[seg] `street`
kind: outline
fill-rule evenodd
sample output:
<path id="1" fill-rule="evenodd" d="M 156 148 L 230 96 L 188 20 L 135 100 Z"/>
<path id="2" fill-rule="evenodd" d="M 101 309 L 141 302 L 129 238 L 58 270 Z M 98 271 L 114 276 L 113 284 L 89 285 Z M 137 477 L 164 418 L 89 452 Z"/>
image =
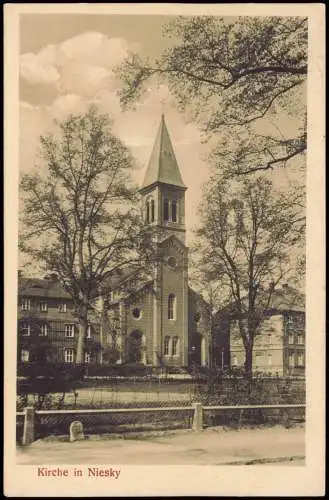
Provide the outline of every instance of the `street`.
<path id="1" fill-rule="evenodd" d="M 17 463 L 24 465 L 69 464 L 94 464 L 158 465 L 251 465 L 255 464 L 282 465 L 305 465 L 305 428 L 299 427 L 289 429 L 279 426 L 271 428 L 267 428 L 232 430 L 224 430 L 220 428 L 209 428 L 199 433 L 195 433 L 191 430 L 179 431 L 163 435 L 146 435 L 135 438 L 113 438 L 102 436 L 92 436 L 85 440 L 71 443 L 54 439 L 47 439 L 36 441 L 31 446 L 17 448 Z"/>

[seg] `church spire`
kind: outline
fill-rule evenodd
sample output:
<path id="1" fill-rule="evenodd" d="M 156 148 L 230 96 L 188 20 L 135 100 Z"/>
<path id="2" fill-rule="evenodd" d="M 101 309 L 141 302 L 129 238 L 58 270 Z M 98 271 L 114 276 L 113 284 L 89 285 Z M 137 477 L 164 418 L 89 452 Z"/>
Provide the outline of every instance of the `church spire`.
<path id="1" fill-rule="evenodd" d="M 182 179 L 168 131 L 165 122 L 164 114 L 162 114 L 160 124 L 155 141 L 150 159 L 141 189 L 142 192 L 149 187 L 159 183 L 174 186 L 183 189 L 187 189 Z"/>

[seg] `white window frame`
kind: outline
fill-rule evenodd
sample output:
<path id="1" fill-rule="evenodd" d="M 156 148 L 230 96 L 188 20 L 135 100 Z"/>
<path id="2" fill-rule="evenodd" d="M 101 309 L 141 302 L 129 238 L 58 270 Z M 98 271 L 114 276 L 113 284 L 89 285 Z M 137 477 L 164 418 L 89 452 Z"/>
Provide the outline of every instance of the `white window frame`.
<path id="1" fill-rule="evenodd" d="M 297 367 L 304 367 L 305 365 L 305 356 L 304 352 L 302 352 L 297 354 Z M 301 363 L 300 361 L 301 359 Z"/>
<path id="2" fill-rule="evenodd" d="M 92 328 L 90 324 L 88 324 L 86 332 L 86 337 L 87 339 L 91 339 L 92 337 Z"/>
<path id="3" fill-rule="evenodd" d="M 300 345 L 304 345 L 304 335 L 300 333 L 298 334 L 297 335 L 297 344 Z"/>
<path id="4" fill-rule="evenodd" d="M 65 324 L 64 330 L 65 332 L 65 336 L 68 338 L 74 338 L 75 334 L 75 325 L 73 324 Z"/>
<path id="5" fill-rule="evenodd" d="M 27 321 L 23 321 L 20 326 L 20 328 L 22 336 L 30 336 L 31 334 L 31 326 L 29 322 Z"/>
<path id="6" fill-rule="evenodd" d="M 21 310 L 26 311 L 30 310 L 31 308 L 31 300 L 29 298 L 25 298 L 21 300 Z"/>
<path id="7" fill-rule="evenodd" d="M 48 310 L 48 303 L 46 301 L 42 301 L 41 303 L 40 301 L 40 311 L 43 312 L 47 312 Z"/>
<path id="8" fill-rule="evenodd" d="M 164 337 L 164 356 L 171 356 L 171 337 L 167 335 L 167 336 Z"/>
<path id="9" fill-rule="evenodd" d="M 84 356 L 84 361 L 86 364 L 90 364 L 91 362 L 91 353 L 89 351 L 85 351 Z"/>
<path id="10" fill-rule="evenodd" d="M 290 345 L 294 345 L 295 342 L 294 333 L 289 333 L 288 336 L 288 344 Z"/>
<path id="11" fill-rule="evenodd" d="M 174 336 L 172 339 L 171 346 L 172 356 L 178 357 L 179 355 L 179 338 L 178 336 Z"/>
<path id="12" fill-rule="evenodd" d="M 73 363 L 74 361 L 74 349 L 70 348 L 66 348 L 64 351 L 64 359 L 65 363 Z"/>
<path id="13" fill-rule="evenodd" d="M 232 366 L 234 367 L 238 366 L 238 358 L 236 354 L 233 354 L 232 357 Z"/>
<path id="14" fill-rule="evenodd" d="M 67 311 L 67 305 L 64 301 L 62 304 L 61 302 L 58 306 L 58 312 L 62 313 L 66 313 Z"/>
<path id="15" fill-rule="evenodd" d="M 30 357 L 30 353 L 28 349 L 22 349 L 20 353 L 20 358 L 21 362 L 29 362 Z"/>
<path id="16" fill-rule="evenodd" d="M 48 327 L 47 323 L 42 323 L 40 326 L 40 336 L 47 336 L 48 334 Z"/>
<path id="17" fill-rule="evenodd" d="M 288 364 L 289 368 L 295 368 L 295 354 L 293 353 L 289 353 L 288 356 Z"/>

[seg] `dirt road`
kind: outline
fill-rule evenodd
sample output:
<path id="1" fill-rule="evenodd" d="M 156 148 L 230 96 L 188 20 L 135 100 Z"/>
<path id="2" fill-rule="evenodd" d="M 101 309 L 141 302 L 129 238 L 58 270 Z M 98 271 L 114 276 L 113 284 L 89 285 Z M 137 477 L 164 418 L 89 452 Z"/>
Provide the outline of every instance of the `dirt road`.
<path id="1" fill-rule="evenodd" d="M 136 439 L 108 439 L 95 437 L 73 443 L 56 441 L 44 440 L 37 441 L 30 446 L 17 448 L 17 463 L 29 465 L 66 464 L 88 464 L 165 465 L 177 464 L 184 465 L 250 465 L 255 464 L 304 465 L 305 445 L 304 427 L 288 429 L 279 426 L 275 428 L 231 430 L 226 431 L 221 428 L 210 428 L 199 433 L 191 431 L 180 431 L 162 436 L 140 437 Z"/>

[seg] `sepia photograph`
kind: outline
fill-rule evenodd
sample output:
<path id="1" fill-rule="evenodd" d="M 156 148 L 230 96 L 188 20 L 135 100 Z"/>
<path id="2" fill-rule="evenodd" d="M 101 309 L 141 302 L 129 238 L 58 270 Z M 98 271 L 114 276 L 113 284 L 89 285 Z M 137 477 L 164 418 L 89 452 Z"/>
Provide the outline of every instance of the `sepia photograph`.
<path id="1" fill-rule="evenodd" d="M 324 283 L 323 197 L 324 156 L 320 146 L 318 162 L 309 154 L 310 140 L 323 147 L 324 122 L 318 107 L 310 110 L 310 84 L 318 83 L 317 106 L 324 97 L 324 74 L 312 79 L 312 52 L 315 23 L 319 23 L 319 53 L 323 71 L 324 10 L 316 3 L 314 11 L 278 8 L 272 14 L 263 3 L 244 13 L 237 3 L 222 10 L 160 5 L 144 11 L 136 5 L 56 5 L 19 5 L 7 13 L 7 69 L 11 76 L 12 103 L 6 117 L 16 118 L 15 131 L 9 123 L 5 168 L 12 187 L 6 191 L 6 256 L 9 270 L 4 278 L 11 313 L 5 330 L 6 356 L 5 377 L 11 384 L 6 426 L 13 445 L 7 458 L 22 479 L 18 486 L 7 468 L 7 495 L 75 496 L 78 491 L 94 497 L 96 481 L 102 495 L 192 494 L 239 495 L 277 494 L 278 478 L 286 468 L 291 478 L 306 477 L 309 463 L 317 473 L 311 490 L 282 486 L 282 495 L 323 490 L 324 455 L 309 448 L 308 442 L 321 445 L 324 434 L 310 436 L 309 428 L 323 425 L 323 392 L 309 410 L 313 391 L 324 391 Z M 244 478 L 271 475 L 267 485 L 233 485 L 240 471 Z M 17 56 L 9 72 L 9 50 Z M 8 149 L 16 150 L 10 166 Z M 11 204 L 7 201 L 11 192 L 17 197 Z M 312 373 L 321 377 L 314 386 Z"/>

